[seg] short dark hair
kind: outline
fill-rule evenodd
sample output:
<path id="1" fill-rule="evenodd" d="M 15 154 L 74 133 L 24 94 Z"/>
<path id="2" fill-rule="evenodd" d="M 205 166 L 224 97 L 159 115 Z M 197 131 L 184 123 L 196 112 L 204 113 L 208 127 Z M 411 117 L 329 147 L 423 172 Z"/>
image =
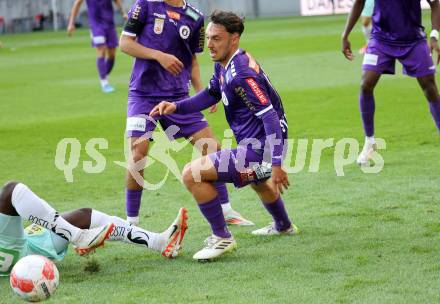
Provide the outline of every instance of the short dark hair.
<path id="1" fill-rule="evenodd" d="M 227 32 L 232 34 L 237 33 L 241 36 L 244 30 L 244 18 L 239 17 L 238 15 L 232 12 L 228 11 L 215 10 L 210 16 L 211 23 L 223 25 L 226 28 Z"/>

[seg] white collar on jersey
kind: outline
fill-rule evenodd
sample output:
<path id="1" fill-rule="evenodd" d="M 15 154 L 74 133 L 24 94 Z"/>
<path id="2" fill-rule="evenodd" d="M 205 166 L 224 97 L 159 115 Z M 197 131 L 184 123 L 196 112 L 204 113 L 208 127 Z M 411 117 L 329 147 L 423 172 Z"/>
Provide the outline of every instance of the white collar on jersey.
<path id="1" fill-rule="evenodd" d="M 236 49 L 238 50 L 232 55 L 227 64 L 225 67 L 225 71 L 226 69 L 227 71 L 228 67 L 232 61 L 235 56 L 240 52 L 240 49 Z"/>

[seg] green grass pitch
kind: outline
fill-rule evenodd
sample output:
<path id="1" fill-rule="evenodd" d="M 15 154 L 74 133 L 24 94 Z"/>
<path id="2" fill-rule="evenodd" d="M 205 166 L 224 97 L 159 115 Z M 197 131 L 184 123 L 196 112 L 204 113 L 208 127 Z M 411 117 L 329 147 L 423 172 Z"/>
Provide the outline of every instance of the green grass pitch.
<path id="1" fill-rule="evenodd" d="M 239 246 L 238 250 L 214 263 L 201 264 L 192 260 L 192 255 L 199 250 L 210 231 L 192 198 L 176 178 L 170 177 L 162 189 L 144 193 L 141 214 L 142 226 L 153 231 L 162 231 L 171 222 L 180 206 L 188 207 L 190 217 L 184 256 L 170 261 L 142 248 L 120 243 L 109 243 L 94 256 L 101 269 L 93 274 L 84 270 L 88 262 L 71 251 L 58 266 L 61 276 L 60 288 L 49 302 L 56 303 L 367 303 L 439 303 L 440 197 L 440 141 L 426 102 L 415 80 L 401 75 L 399 65 L 397 76 L 384 76 L 376 91 L 376 134 L 386 140 L 387 149 L 380 152 L 386 163 L 380 174 L 364 174 L 355 164 L 345 167 L 345 177 L 337 177 L 333 166 L 334 148 L 326 149 L 322 155 L 320 169 L 317 173 L 308 172 L 308 161 L 305 170 L 290 176 L 292 186 L 284 197 L 289 213 L 303 233 L 294 237 L 260 238 L 249 235 L 252 228 L 231 227 Z M 88 30 L 79 30 L 73 38 L 67 38 L 64 32 L 0 36 L 4 46 L 0 51 L 0 183 L 14 179 L 25 183 L 61 211 L 87 206 L 124 217 L 124 170 L 113 163 L 124 160 L 123 138 L 127 89 L 133 59 L 118 51 L 115 69 L 109 79 L 118 91 L 107 96 L 100 92 L 95 65 L 95 53 L 90 47 Z M 262 65 L 283 98 L 292 138 L 310 139 L 307 161 L 310 159 L 311 141 L 315 138 L 355 138 L 362 142 L 363 137 L 357 99 L 360 80 L 360 56 L 352 63 L 345 60 L 340 52 L 340 38 L 345 16 L 248 21 L 241 43 Z M 80 163 L 73 172 L 74 182 L 69 184 L 54 164 L 56 147 L 61 138 L 78 138 L 82 146 Z M 235 190 L 230 186 L 230 196 L 234 207 L 262 227 L 271 220 L 251 189 Z M 90 159 L 83 149 L 90 138 L 106 138 L 109 149 L 100 151 L 107 160 L 105 170 L 99 174 L 86 174 L 81 163 Z M 206 116 L 220 140 L 227 125 L 220 105 L 220 112 Z M 7 278 L 0 279 L 0 303 L 16 303 Z M 203 80 L 206 84 L 212 72 L 212 65 L 206 52 L 200 57 Z M 155 164 L 147 171 L 148 181 L 160 181 L 166 169 L 161 165 Z M 181 169 L 191 156 L 190 147 L 174 155 Z M 362 37 L 358 27 L 351 37 L 354 51 L 362 46 Z"/>

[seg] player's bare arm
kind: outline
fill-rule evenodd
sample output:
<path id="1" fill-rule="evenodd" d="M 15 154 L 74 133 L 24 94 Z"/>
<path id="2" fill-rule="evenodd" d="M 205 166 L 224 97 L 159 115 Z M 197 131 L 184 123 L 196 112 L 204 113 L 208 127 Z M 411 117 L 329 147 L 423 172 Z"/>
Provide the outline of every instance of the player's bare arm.
<path id="1" fill-rule="evenodd" d="M 435 52 L 437 54 L 437 58 L 436 62 L 437 66 L 440 62 L 440 48 L 438 42 L 439 38 L 440 20 L 440 1 L 438 0 L 434 0 L 430 1 L 428 0 L 428 2 L 431 8 L 431 16 L 432 30 L 430 34 L 430 48 L 431 52 Z"/>
<path id="2" fill-rule="evenodd" d="M 122 17 L 123 17 L 124 20 L 128 20 L 128 16 L 122 4 L 122 1 L 120 0 L 114 0 L 115 4 L 120 12 Z"/>
<path id="3" fill-rule="evenodd" d="M 136 41 L 136 37 L 129 36 L 122 34 L 120 40 L 120 47 L 123 52 L 129 55 L 137 58 L 155 60 L 159 62 L 163 68 L 175 76 L 181 72 L 183 68 L 183 64 L 178 58 L 173 55 L 162 52 L 154 49 L 148 48 L 140 44 Z"/>
<path id="4" fill-rule="evenodd" d="M 68 36 L 71 36 L 75 30 L 75 20 L 78 14 L 80 8 L 82 4 L 83 0 L 76 0 L 73 5 L 72 8 L 69 18 L 68 26 L 67 28 L 67 32 Z"/>
<path id="5" fill-rule="evenodd" d="M 342 36 L 342 52 L 347 59 L 349 60 L 353 60 L 354 56 L 351 49 L 351 45 L 349 40 L 349 36 L 352 30 L 359 18 L 363 9 L 365 4 L 365 0 L 355 0 L 354 4 L 348 17 L 347 20 Z"/>

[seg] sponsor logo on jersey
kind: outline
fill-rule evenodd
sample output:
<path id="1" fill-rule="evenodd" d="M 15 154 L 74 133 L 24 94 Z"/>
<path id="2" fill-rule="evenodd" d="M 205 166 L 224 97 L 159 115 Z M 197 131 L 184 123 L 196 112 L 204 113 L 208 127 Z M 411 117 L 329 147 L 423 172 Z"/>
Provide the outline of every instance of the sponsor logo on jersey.
<path id="1" fill-rule="evenodd" d="M 199 42 L 198 46 L 199 50 L 202 50 L 203 51 L 205 43 L 205 28 L 203 24 L 200 28 L 199 33 Z"/>
<path id="2" fill-rule="evenodd" d="M 181 16 L 178 12 L 171 11 L 167 10 L 166 12 L 169 18 L 176 20 L 180 20 Z"/>
<path id="3" fill-rule="evenodd" d="M 139 16 L 139 14 L 141 10 L 141 6 L 137 4 L 134 9 L 133 11 L 130 19 L 134 19 L 137 20 Z"/>
<path id="4" fill-rule="evenodd" d="M 188 7 L 185 12 L 187 15 L 196 21 L 200 18 L 200 15 L 196 12 L 195 11 L 195 10 L 189 7 Z"/>
<path id="5" fill-rule="evenodd" d="M 257 83 L 253 78 L 247 78 L 246 81 L 247 83 L 250 87 L 255 95 L 258 99 L 262 105 L 266 105 L 268 103 L 268 99 L 263 92 Z"/>
<path id="6" fill-rule="evenodd" d="M 160 18 L 155 18 L 154 25 L 154 33 L 157 34 L 161 34 L 163 31 L 164 23 L 164 19 Z"/>
<path id="7" fill-rule="evenodd" d="M 45 229 L 42 227 L 35 224 L 32 224 L 25 228 L 25 231 L 27 235 L 40 235 L 44 233 Z"/>
<path id="8" fill-rule="evenodd" d="M 179 29 L 179 33 L 182 39 L 187 39 L 190 35 L 190 28 L 186 25 L 182 25 Z"/>
<path id="9" fill-rule="evenodd" d="M 158 18 L 165 19 L 166 17 L 166 15 L 165 14 L 153 13 L 154 16 Z"/>
<path id="10" fill-rule="evenodd" d="M 255 106 L 251 103 L 247 97 L 247 95 L 245 89 L 242 87 L 236 87 L 235 89 L 235 93 L 240 97 L 243 102 L 251 111 L 255 111 L 256 110 Z"/>

